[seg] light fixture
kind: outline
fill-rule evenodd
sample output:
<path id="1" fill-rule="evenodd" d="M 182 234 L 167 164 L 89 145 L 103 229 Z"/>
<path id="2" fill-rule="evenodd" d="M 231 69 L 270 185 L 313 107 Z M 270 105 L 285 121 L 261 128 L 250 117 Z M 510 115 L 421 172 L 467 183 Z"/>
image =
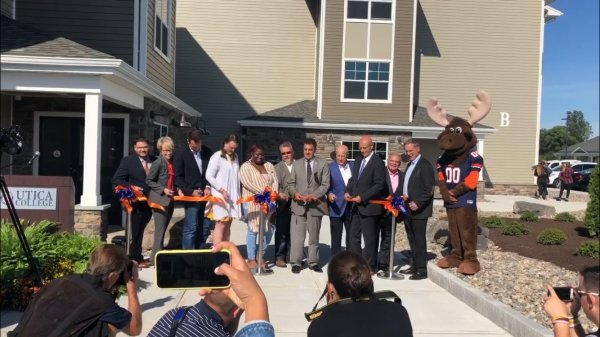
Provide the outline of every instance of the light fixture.
<path id="1" fill-rule="evenodd" d="M 330 144 L 335 144 L 335 141 L 333 135 L 330 133 L 327 137 L 327 143 Z"/>
<path id="2" fill-rule="evenodd" d="M 206 125 L 206 121 L 204 120 L 198 119 L 196 122 L 196 128 L 204 135 L 209 135 L 212 133 L 207 129 Z"/>
<path id="3" fill-rule="evenodd" d="M 397 143 L 401 145 L 404 145 L 405 141 L 404 136 L 398 136 L 396 139 Z"/>
<path id="4" fill-rule="evenodd" d="M 185 120 L 185 117 L 183 112 L 182 111 L 181 121 L 180 119 L 179 126 L 182 127 L 192 127 L 191 123 Z"/>

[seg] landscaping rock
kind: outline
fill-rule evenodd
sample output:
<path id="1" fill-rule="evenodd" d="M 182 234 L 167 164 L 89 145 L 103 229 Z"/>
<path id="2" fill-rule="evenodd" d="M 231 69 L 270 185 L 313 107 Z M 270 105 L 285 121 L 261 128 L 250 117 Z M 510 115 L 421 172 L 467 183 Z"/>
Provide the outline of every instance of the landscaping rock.
<path id="1" fill-rule="evenodd" d="M 426 237 L 429 242 L 434 242 L 445 246 L 445 245 L 449 244 L 449 238 L 448 223 L 446 219 L 441 219 L 431 218 L 428 222 L 426 233 Z"/>
<path id="2" fill-rule="evenodd" d="M 516 201 L 513 205 L 513 213 L 518 214 L 524 211 L 532 211 L 537 213 L 539 217 L 548 218 L 553 218 L 556 213 L 555 207 L 541 204 L 523 201 Z"/>

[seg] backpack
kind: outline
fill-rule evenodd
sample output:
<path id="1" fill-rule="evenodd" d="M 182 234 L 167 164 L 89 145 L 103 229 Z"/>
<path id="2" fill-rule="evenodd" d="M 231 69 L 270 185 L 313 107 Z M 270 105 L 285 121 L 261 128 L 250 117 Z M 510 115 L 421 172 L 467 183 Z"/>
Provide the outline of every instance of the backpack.
<path id="1" fill-rule="evenodd" d="M 45 286 L 36 294 L 28 305 L 15 330 L 8 333 L 8 337 L 32 337 L 45 336 L 49 337 L 86 336 L 100 336 L 107 331 L 106 324 L 102 324 L 99 319 L 115 302 L 114 298 L 109 292 L 102 288 L 100 279 L 88 274 L 76 274 L 57 279 Z"/>

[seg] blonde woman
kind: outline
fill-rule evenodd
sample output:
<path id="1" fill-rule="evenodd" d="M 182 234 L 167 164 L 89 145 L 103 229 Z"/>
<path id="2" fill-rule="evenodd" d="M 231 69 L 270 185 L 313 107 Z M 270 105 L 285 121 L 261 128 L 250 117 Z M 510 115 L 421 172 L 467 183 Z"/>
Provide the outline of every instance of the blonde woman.
<path id="1" fill-rule="evenodd" d="M 223 202 L 215 202 L 212 207 L 213 217 L 215 224 L 212 238 L 213 246 L 223 241 L 229 241 L 231 224 L 233 219 L 241 217 L 240 205 L 236 203 L 240 196 L 239 161 L 236 152 L 239 142 L 236 135 L 231 134 L 226 136 L 223 142 L 221 150 L 214 153 L 211 157 L 207 168 L 206 177 L 211 187 L 211 194 L 217 198 L 221 198 Z"/>
<path id="2" fill-rule="evenodd" d="M 174 178 L 172 160 L 173 156 L 174 144 L 173 140 L 169 136 L 159 138 L 156 145 L 159 156 L 152 164 L 146 179 L 146 184 L 150 187 L 149 200 L 162 206 L 165 210 L 153 209 L 153 214 L 155 225 L 153 246 L 149 264 L 154 265 L 154 258 L 157 252 L 163 248 L 164 235 L 172 216 L 174 208 L 174 204 L 171 198 L 174 193 Z"/>
<path id="3" fill-rule="evenodd" d="M 277 192 L 278 186 L 278 180 L 273 165 L 265 160 L 264 153 L 264 147 L 259 144 L 253 144 L 249 149 L 250 159 L 241 166 L 240 171 L 240 178 L 242 186 L 242 197 L 250 196 L 264 192 L 265 188 L 269 187 L 273 192 Z M 260 223 L 260 217 L 261 209 L 260 205 L 253 203 L 246 203 L 245 206 L 247 211 L 246 216 L 248 226 L 247 239 L 247 251 L 248 265 L 251 269 L 257 267 L 256 257 L 257 249 L 256 245 L 257 239 L 257 235 L 260 226 L 266 226 L 265 233 L 263 240 L 263 256 L 270 241 L 273 233 L 274 208 L 265 217 L 268 224 Z M 263 258 L 263 267 L 265 267 Z"/>

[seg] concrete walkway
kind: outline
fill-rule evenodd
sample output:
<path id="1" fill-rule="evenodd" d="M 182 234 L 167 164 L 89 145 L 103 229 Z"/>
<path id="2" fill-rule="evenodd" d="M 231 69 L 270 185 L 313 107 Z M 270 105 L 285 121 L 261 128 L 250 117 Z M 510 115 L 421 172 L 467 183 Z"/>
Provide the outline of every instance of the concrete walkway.
<path id="1" fill-rule="evenodd" d="M 375 290 L 392 290 L 400 296 L 409 313 L 415 337 L 437 336 L 460 337 L 476 336 L 507 337 L 511 335 L 430 280 L 412 281 L 407 279 L 396 281 L 385 280 L 374 276 Z M 324 288 L 326 280 L 326 265 L 324 274 L 305 269 L 299 274 L 292 274 L 289 265 L 287 269 L 274 267 L 274 274 L 265 276 L 257 276 L 257 280 L 265 292 L 269 303 L 270 318 L 275 328 L 276 336 L 287 337 L 306 336 L 308 325 L 303 314 L 310 311 Z M 139 293 L 143 314 L 143 331 L 141 336 L 146 336 L 156 321 L 167 311 L 178 306 L 195 304 L 200 298 L 195 291 L 171 291 L 159 289 L 154 285 L 154 269 L 143 269 L 140 274 L 141 280 L 145 282 L 144 288 Z M 480 211 L 511 212 L 514 201 L 523 200 L 542 203 L 555 206 L 557 212 L 570 212 L 585 209 L 586 202 L 535 201 L 536 199 L 523 197 L 486 195 L 486 202 L 479 203 Z M 320 236 L 321 248 L 321 259 L 324 264 L 329 257 L 329 247 L 330 239 L 328 218 L 324 217 Z M 20 313 L 3 311 L 0 316 L 1 320 L 1 337 L 14 328 Z M 232 241 L 245 250 L 246 225 L 236 220 L 232 226 Z M 122 297 L 119 301 L 120 305 L 127 307 L 127 297 Z M 272 247 L 268 247 L 267 258 L 272 256 Z M 396 247 L 397 253 L 409 247 Z M 401 260 L 401 254 L 396 253 Z M 121 333 L 117 336 L 126 336 Z"/>

